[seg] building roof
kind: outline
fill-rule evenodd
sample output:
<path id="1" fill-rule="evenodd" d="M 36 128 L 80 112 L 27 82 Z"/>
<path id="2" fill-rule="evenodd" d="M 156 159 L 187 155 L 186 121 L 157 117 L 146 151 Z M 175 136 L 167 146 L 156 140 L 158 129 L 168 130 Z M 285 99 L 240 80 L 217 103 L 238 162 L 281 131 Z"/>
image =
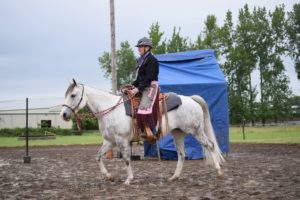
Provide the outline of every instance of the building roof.
<path id="1" fill-rule="evenodd" d="M 37 109 L 49 109 L 56 112 L 56 111 L 60 110 L 62 104 L 64 99 L 65 98 L 57 98 L 36 98 L 30 99 L 29 97 L 28 103 L 28 107 L 30 110 Z M 0 112 L 7 111 L 11 111 L 22 110 L 26 109 L 26 99 L 22 100 L 9 100 L 1 101 L 0 99 Z"/>

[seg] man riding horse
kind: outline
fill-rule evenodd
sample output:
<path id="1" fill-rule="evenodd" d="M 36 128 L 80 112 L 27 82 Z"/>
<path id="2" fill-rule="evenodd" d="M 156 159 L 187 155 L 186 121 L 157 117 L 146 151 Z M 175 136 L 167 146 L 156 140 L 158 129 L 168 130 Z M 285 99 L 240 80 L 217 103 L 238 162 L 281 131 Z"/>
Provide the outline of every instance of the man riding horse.
<path id="1" fill-rule="evenodd" d="M 127 92 L 132 96 L 141 95 L 141 101 L 137 111 L 137 119 L 138 127 L 143 130 L 143 135 L 140 136 L 150 138 L 156 139 L 156 136 L 152 134 L 156 132 L 155 128 L 157 123 L 158 102 L 158 98 L 159 88 L 158 83 L 159 65 L 157 60 L 151 52 L 152 48 L 152 41 L 146 37 L 142 37 L 138 42 L 136 46 L 138 50 L 140 57 L 137 61 L 136 72 L 136 80 L 132 83 L 132 87 L 122 90 L 123 92 Z"/>

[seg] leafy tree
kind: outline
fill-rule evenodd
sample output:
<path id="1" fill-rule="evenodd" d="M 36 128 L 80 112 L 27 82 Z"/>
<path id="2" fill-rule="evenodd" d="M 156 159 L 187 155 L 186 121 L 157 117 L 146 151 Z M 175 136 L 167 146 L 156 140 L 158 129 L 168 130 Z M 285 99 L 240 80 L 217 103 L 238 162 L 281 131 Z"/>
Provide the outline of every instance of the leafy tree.
<path id="1" fill-rule="evenodd" d="M 268 89 L 270 86 L 271 81 L 271 77 L 269 71 L 271 59 L 270 56 L 270 49 L 272 48 L 272 44 L 271 37 L 272 39 L 271 27 L 268 19 L 268 15 L 265 7 L 261 8 L 254 8 L 253 15 L 253 22 L 255 25 L 254 30 L 255 42 L 254 40 L 255 50 L 255 55 L 258 61 L 257 64 L 259 70 L 260 76 L 260 106 L 258 115 L 261 119 L 263 124 L 265 124 L 266 120 L 271 117 L 271 106 L 268 101 L 270 94 Z"/>
<path id="2" fill-rule="evenodd" d="M 230 74 L 230 70 L 232 66 L 229 62 L 230 62 L 230 55 L 232 55 L 232 53 L 235 43 L 234 39 L 234 35 L 233 35 L 235 31 L 234 26 L 232 20 L 232 13 L 229 9 L 226 14 L 226 17 L 223 26 L 219 28 L 217 36 L 218 38 L 218 48 L 221 54 L 225 59 L 226 60 L 223 66 L 223 69 L 226 75 L 228 75 Z M 200 40 L 201 42 L 201 37 Z"/>
<path id="3" fill-rule="evenodd" d="M 229 112 L 230 123 L 236 123 L 241 122 L 242 118 L 241 113 L 239 113 L 240 107 L 240 99 L 237 95 L 237 66 L 235 56 L 235 40 L 234 35 L 235 29 L 232 20 L 232 12 L 228 10 L 226 14 L 226 18 L 223 26 L 219 28 L 218 35 L 218 47 L 221 57 L 222 62 L 221 65 L 223 71 L 227 79 L 228 85 L 228 90 Z"/>
<path id="4" fill-rule="evenodd" d="M 227 11 L 225 20 L 223 26 L 218 29 L 217 33 L 218 41 L 217 45 L 221 56 L 221 60 L 224 60 L 221 66 L 227 78 L 228 83 L 229 105 L 229 109 L 230 121 L 233 123 L 241 123 L 243 119 L 250 120 L 254 125 L 255 113 L 255 104 L 256 88 L 252 88 L 251 75 L 255 66 L 256 60 L 254 55 L 253 57 L 253 45 L 252 47 L 253 38 L 252 34 L 253 30 L 253 24 L 251 20 L 251 15 L 246 4 L 241 10 L 240 8 L 238 25 L 235 28 L 232 21 L 232 15 L 231 11 Z"/>
<path id="5" fill-rule="evenodd" d="M 172 37 L 171 35 L 171 39 L 169 39 L 166 46 L 167 48 L 167 53 L 179 52 L 188 50 L 189 49 L 188 44 L 188 38 L 183 38 L 180 34 L 181 28 L 177 29 L 179 30 L 177 31 L 176 27 L 174 27 Z"/>
<path id="6" fill-rule="evenodd" d="M 200 33 L 197 37 L 197 38 L 195 46 L 196 49 L 203 49 L 204 47 L 204 42 Z"/>
<path id="7" fill-rule="evenodd" d="M 255 115 L 254 110 L 254 103 L 256 95 L 256 89 L 252 85 L 251 74 L 255 68 L 256 62 L 256 58 L 254 54 L 255 48 L 253 44 L 255 39 L 254 36 L 254 26 L 251 13 L 250 12 L 247 3 L 241 10 L 240 8 L 238 19 L 239 19 L 234 36 L 236 41 L 236 59 L 238 62 L 242 78 L 238 84 L 240 85 L 240 89 L 242 93 L 240 94 L 241 98 L 244 98 L 243 102 L 244 116 L 245 119 L 249 119 L 252 123 L 253 126 L 254 124 Z"/>
<path id="8" fill-rule="evenodd" d="M 148 30 L 149 37 L 152 41 L 153 45 L 153 49 L 152 50 L 153 54 L 162 54 L 166 53 L 166 40 L 162 41 L 162 37 L 164 34 L 165 33 L 160 31 L 160 27 L 158 22 L 152 24 L 149 31 Z"/>
<path id="9" fill-rule="evenodd" d="M 300 117 L 300 96 L 294 96 L 289 100 L 291 100 L 292 110 L 293 117 Z"/>
<path id="10" fill-rule="evenodd" d="M 135 67 L 136 63 L 134 53 L 132 49 L 127 41 L 123 42 L 121 42 L 120 48 L 116 52 L 117 75 L 117 87 L 119 90 L 122 85 L 131 83 L 134 79 L 135 77 Z M 101 67 L 104 71 L 105 73 L 105 77 L 107 78 L 111 77 L 111 58 L 109 53 L 105 51 L 101 57 L 99 57 L 99 62 Z"/>
<path id="11" fill-rule="evenodd" d="M 300 4 L 298 3 L 299 4 L 294 4 L 293 9 L 291 12 L 288 12 L 288 17 L 287 24 L 286 28 L 289 40 L 289 50 L 290 54 L 294 60 L 295 64 L 295 68 L 299 81 L 300 79 Z"/>
<path id="12" fill-rule="evenodd" d="M 267 119 L 272 119 L 276 122 L 280 119 L 285 119 L 291 114 L 291 105 L 289 101 L 291 94 L 288 77 L 285 74 L 285 69 L 281 57 L 286 52 L 285 35 L 285 27 L 284 6 L 276 7 L 273 12 L 269 12 L 264 8 L 255 8 L 252 14 L 246 4 L 239 12 L 238 22 L 235 27 L 232 22 L 232 13 L 228 10 L 223 26 L 217 29 L 217 48 L 220 53 L 222 62 L 221 66 L 228 81 L 229 109 L 229 114 L 231 123 L 241 123 L 242 119 L 250 120 L 253 125 L 255 120 L 258 116 L 264 124 Z M 253 72 L 257 66 L 260 76 L 260 103 L 256 102 L 257 89 L 252 83 Z"/>
<path id="13" fill-rule="evenodd" d="M 294 96 L 292 97 L 291 98 L 291 104 L 295 106 L 299 106 L 300 109 L 300 96 Z"/>
<path id="14" fill-rule="evenodd" d="M 216 22 L 217 22 L 217 18 L 213 15 L 208 15 L 204 23 L 205 24 L 205 28 L 204 30 L 205 36 L 203 40 L 203 44 L 204 48 L 208 48 L 215 49 L 217 48 L 217 37 L 218 29 L 219 29 Z M 218 52 L 217 53 L 218 55 Z"/>
<path id="15" fill-rule="evenodd" d="M 285 70 L 283 62 L 280 56 L 284 55 L 287 50 L 285 42 L 286 31 L 285 22 L 285 15 L 284 6 L 283 5 L 276 7 L 274 11 L 269 13 L 271 24 L 271 29 L 272 37 L 271 39 L 273 48 L 270 49 L 271 57 L 271 66 L 270 73 L 271 79 L 269 90 L 272 108 L 272 117 L 276 123 L 280 119 L 285 119 L 291 115 L 291 100 L 290 98 L 292 94 L 290 89 L 288 85 L 289 85 L 289 79 L 285 74 Z"/>
<path id="16" fill-rule="evenodd" d="M 266 8 L 255 8 L 253 14 L 253 19 L 255 26 L 255 49 L 256 53 L 255 54 L 258 60 L 257 64 L 260 72 L 260 92 L 261 96 L 259 114 L 263 124 L 266 122 L 266 119 L 274 119 L 275 123 L 279 119 L 286 118 L 291 113 L 289 98 L 290 100 L 291 92 L 289 86 L 289 79 L 285 74 L 285 70 L 281 56 L 286 52 L 285 43 L 285 17 L 284 6 L 279 6 L 272 12 L 267 13 Z"/>

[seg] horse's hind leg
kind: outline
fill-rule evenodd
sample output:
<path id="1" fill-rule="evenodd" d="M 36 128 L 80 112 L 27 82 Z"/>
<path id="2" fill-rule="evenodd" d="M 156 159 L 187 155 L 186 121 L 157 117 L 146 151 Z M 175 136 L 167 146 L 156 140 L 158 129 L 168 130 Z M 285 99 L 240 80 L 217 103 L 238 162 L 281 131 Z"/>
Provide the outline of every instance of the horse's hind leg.
<path id="1" fill-rule="evenodd" d="M 208 137 L 206 135 L 203 128 L 198 128 L 198 130 L 197 128 L 193 134 L 192 132 L 192 134 L 201 145 L 202 145 L 207 149 L 212 150 L 214 149 L 214 145 L 212 141 L 210 141 Z"/>
<path id="2" fill-rule="evenodd" d="M 184 141 L 185 134 L 182 130 L 178 129 L 175 129 L 171 131 L 171 133 L 173 136 L 175 145 L 177 150 L 178 160 L 177 164 L 176 169 L 173 176 L 170 179 L 169 177 L 169 181 L 171 181 L 175 180 L 179 178 L 182 172 L 184 162 L 185 158 Z"/>
<path id="3" fill-rule="evenodd" d="M 222 176 L 221 166 L 220 165 L 220 161 L 218 161 L 215 150 L 216 150 L 215 144 L 210 140 L 209 139 L 205 133 L 203 128 L 200 128 L 195 131 L 196 132 L 191 134 L 196 138 L 196 139 L 204 148 L 204 152 L 207 163 L 214 166 L 218 174 L 218 175 Z"/>
<path id="4" fill-rule="evenodd" d="M 113 181 L 114 181 L 114 177 L 108 172 L 104 165 L 102 158 L 105 153 L 113 147 L 113 145 L 109 142 L 106 140 L 104 140 L 103 144 L 100 148 L 97 154 L 96 161 L 97 161 L 100 168 L 101 173 L 105 175 L 106 176 L 108 180 Z"/>

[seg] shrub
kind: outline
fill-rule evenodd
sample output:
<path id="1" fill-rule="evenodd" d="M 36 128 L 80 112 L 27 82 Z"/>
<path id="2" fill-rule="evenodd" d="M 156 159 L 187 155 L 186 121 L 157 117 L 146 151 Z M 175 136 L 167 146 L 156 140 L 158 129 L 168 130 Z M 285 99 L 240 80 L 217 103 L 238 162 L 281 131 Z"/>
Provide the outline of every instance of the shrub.
<path id="1" fill-rule="evenodd" d="M 52 128 L 54 127 L 50 128 L 30 128 L 28 129 L 29 135 L 43 135 L 53 133 L 51 134 L 60 135 L 73 135 L 77 134 L 71 129 L 70 129 Z M 14 129 L 6 128 L 2 128 L 4 129 L 0 129 L 0 136 L 9 136 L 16 137 L 20 136 L 25 135 L 25 128 L 12 128 Z"/>

